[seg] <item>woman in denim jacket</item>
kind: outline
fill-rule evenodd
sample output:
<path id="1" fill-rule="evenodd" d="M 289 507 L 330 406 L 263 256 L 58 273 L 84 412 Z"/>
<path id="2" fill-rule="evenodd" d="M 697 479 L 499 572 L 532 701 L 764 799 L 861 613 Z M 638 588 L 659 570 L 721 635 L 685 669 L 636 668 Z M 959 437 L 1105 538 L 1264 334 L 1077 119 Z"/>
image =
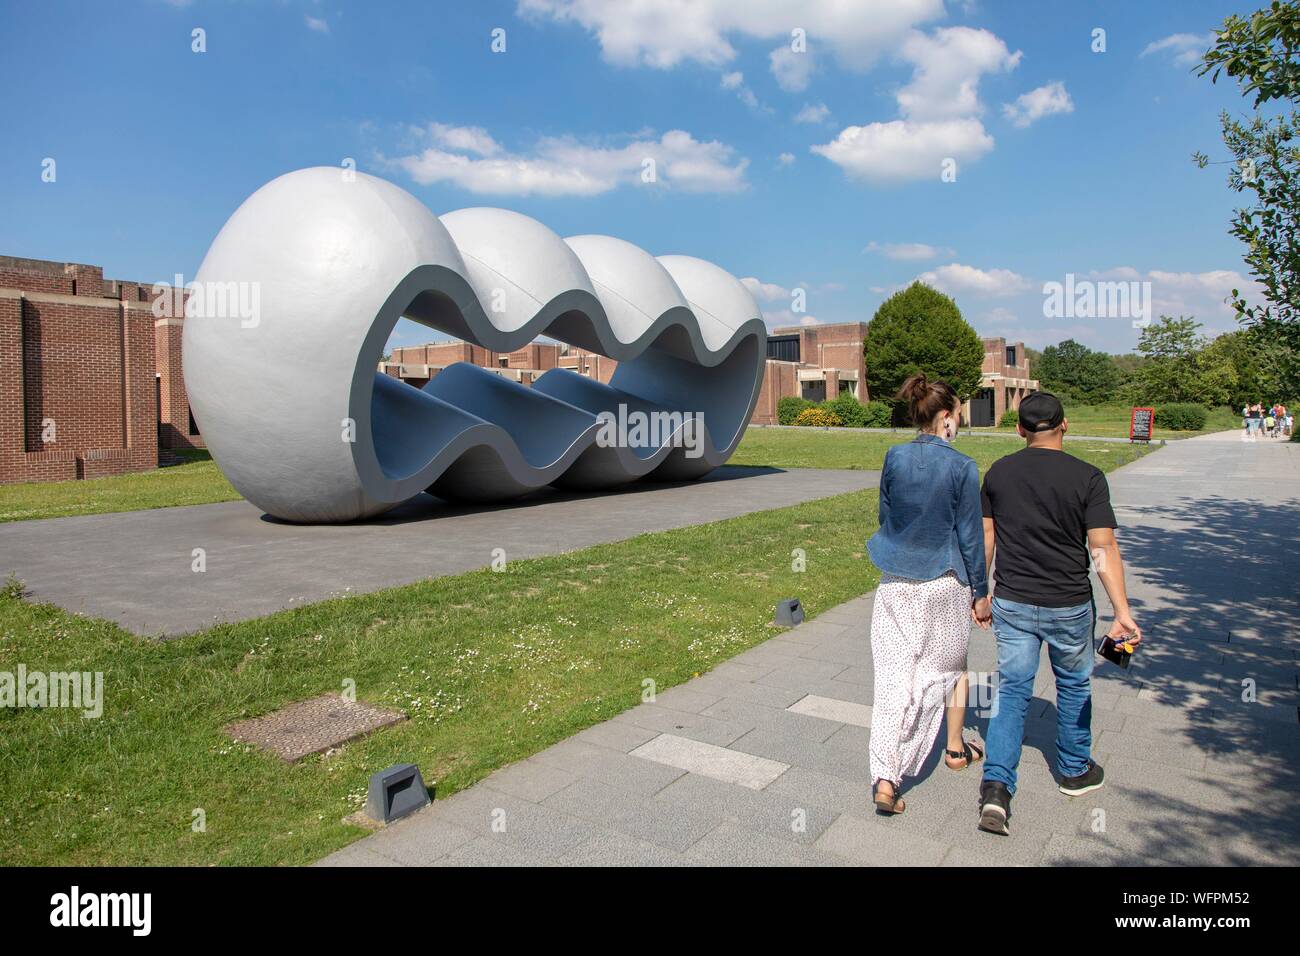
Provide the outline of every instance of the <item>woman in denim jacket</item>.
<path id="1" fill-rule="evenodd" d="M 879 486 L 879 529 L 868 542 L 869 555 L 882 573 L 872 610 L 871 640 L 875 679 L 870 749 L 874 804 L 880 814 L 902 813 L 906 805 L 899 795 L 903 776 L 916 776 L 932 748 L 945 712 L 947 717 L 946 764 L 957 771 L 981 760 L 984 751 L 962 740 L 967 691 L 966 656 L 972 618 L 985 629 L 991 621 L 977 465 L 949 444 L 959 430 L 961 403 L 953 389 L 942 381 L 930 382 L 922 372 L 906 380 L 897 398 L 906 401 L 919 432 L 914 441 L 888 449 Z"/>

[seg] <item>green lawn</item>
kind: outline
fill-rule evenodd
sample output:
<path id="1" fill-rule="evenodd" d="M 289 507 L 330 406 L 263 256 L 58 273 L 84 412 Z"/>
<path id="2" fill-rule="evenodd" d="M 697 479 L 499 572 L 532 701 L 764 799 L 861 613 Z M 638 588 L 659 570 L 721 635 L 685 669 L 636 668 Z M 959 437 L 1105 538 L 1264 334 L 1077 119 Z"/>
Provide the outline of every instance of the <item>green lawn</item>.
<path id="1" fill-rule="evenodd" d="M 638 703 L 647 678 L 663 691 L 770 637 L 776 600 L 798 595 L 810 617 L 874 587 L 879 577 L 862 546 L 875 527 L 876 493 L 863 491 L 701 526 L 653 534 L 545 558 L 312 605 L 158 644 L 136 638 L 110 623 L 24 602 L 11 587 L 0 595 L 0 670 L 103 672 L 105 711 L 97 720 L 66 710 L 0 709 L 0 864 L 298 864 L 313 861 L 365 832 L 341 820 L 363 805 L 368 774 L 397 762 L 415 761 L 441 797 Z M 293 767 L 227 739 L 221 727 L 342 686 L 354 680 L 359 699 L 404 709 L 409 721 Z M 870 467 L 847 454 L 883 456 L 883 436 L 761 431 L 746 439 L 750 459 L 788 465 L 820 442 L 823 465 Z M 1072 442 L 1071 450 L 1109 469 L 1143 451 L 1125 446 Z M 1010 442 L 975 439 L 972 448 L 1010 451 Z M 806 549 L 807 571 L 791 571 L 791 551 Z M 206 815 L 206 833 L 190 829 L 196 808 Z"/>
<path id="2" fill-rule="evenodd" d="M 221 473 L 206 451 L 183 452 L 187 462 L 148 472 L 91 480 L 0 485 L 0 522 L 151 509 L 237 500 L 240 496 Z M 896 434 L 839 430 L 835 432 L 749 429 L 731 463 L 738 464 L 763 464 L 781 467 L 806 467 L 879 469 L 888 445 L 912 439 L 911 432 L 901 430 Z M 958 447 L 984 466 L 1012 449 L 976 438 L 959 441 Z M 1131 459 L 1115 448 L 1099 445 L 1095 452 L 1099 460 L 1123 463 Z M 829 434 L 839 445 L 817 438 Z M 1078 454 L 1079 449 L 1073 441 L 1069 448 Z"/>
<path id="3" fill-rule="evenodd" d="M 838 428 L 834 429 L 750 428 L 729 463 L 741 465 L 763 465 L 785 468 L 833 468 L 877 470 L 882 467 L 885 454 L 890 446 L 912 440 L 912 433 L 900 430 L 897 434 Z M 1107 470 L 1129 463 L 1147 452 L 1147 446 L 1066 438 L 1066 451 Z M 963 435 L 954 442 L 957 449 L 975 459 L 982 471 L 995 460 L 1023 447 L 1023 441 L 1013 434 L 1010 438 L 968 436 Z"/>
<path id="4" fill-rule="evenodd" d="M 1117 437 L 1128 438 L 1131 410 L 1131 406 L 1114 404 L 1097 406 L 1066 404 L 1066 410 L 1070 431 L 1080 436 Z M 1174 440 L 1219 431 L 1238 429 L 1242 426 L 1240 416 L 1225 406 L 1209 409 L 1205 428 L 1198 431 L 1173 431 L 1161 427 L 1160 416 L 1156 416 L 1154 439 Z M 976 429 L 981 432 L 994 431 L 1015 434 L 1015 427 L 999 427 L 989 429 Z"/>
<path id="5" fill-rule="evenodd" d="M 241 497 L 223 476 L 206 451 L 188 451 L 177 455 L 189 459 L 183 463 L 152 471 L 111 477 L 72 481 L 0 485 L 0 522 L 112 512 L 118 512 L 235 500 Z"/>

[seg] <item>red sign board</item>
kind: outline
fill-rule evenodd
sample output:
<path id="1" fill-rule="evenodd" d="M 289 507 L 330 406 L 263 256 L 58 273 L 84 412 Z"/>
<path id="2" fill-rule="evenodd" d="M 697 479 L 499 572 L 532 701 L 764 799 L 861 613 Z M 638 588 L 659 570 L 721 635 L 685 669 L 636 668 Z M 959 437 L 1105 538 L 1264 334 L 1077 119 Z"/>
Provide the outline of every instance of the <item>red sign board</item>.
<path id="1" fill-rule="evenodd" d="M 1135 407 L 1131 409 L 1130 430 L 1130 442 L 1137 441 L 1150 442 L 1152 438 L 1154 427 L 1155 409 L 1150 407 Z"/>

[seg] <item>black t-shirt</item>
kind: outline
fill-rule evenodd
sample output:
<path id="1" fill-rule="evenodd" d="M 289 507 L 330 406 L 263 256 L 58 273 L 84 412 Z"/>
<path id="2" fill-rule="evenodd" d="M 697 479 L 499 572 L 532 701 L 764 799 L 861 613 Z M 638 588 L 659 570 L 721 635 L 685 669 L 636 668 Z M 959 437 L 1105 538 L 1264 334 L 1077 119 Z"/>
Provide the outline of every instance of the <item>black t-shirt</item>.
<path id="1" fill-rule="evenodd" d="M 995 520 L 995 596 L 1011 601 L 1045 607 L 1069 607 L 1091 600 L 1087 530 L 1094 528 L 1115 528 L 1116 524 L 1105 476 L 1098 468 L 1062 451 L 1042 448 L 1027 448 L 996 461 L 987 471 L 982 488 L 983 516 Z"/>

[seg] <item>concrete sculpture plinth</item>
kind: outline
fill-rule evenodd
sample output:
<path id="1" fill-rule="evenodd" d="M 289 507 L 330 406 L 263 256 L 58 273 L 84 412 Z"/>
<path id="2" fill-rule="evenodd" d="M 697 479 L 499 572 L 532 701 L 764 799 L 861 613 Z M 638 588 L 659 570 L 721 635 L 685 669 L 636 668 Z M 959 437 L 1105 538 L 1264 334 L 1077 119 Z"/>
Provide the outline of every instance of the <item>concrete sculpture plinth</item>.
<path id="1" fill-rule="evenodd" d="M 663 480 L 696 479 L 728 460 L 743 434 L 762 384 L 766 332 L 757 304 L 741 282 L 711 263 L 684 256 L 654 257 L 621 239 L 590 235 L 562 239 L 531 218 L 503 209 L 470 208 L 437 217 L 406 191 L 382 179 L 335 168 L 311 168 L 278 177 L 245 200 L 216 237 L 194 280 L 184 331 L 184 371 L 191 407 L 213 457 L 241 495 L 275 517 L 301 522 L 339 522 L 376 515 L 425 490 L 452 499 L 499 500 L 552 484 L 579 489 L 607 488 L 645 477 Z M 400 316 L 498 352 L 514 351 L 542 334 L 619 361 L 607 386 L 566 369 L 548 370 L 529 388 L 467 363 L 448 366 L 420 390 L 375 371 L 391 331 Z M 672 434 L 601 442 L 602 420 L 621 408 L 684 422 Z M 693 415 L 704 424 L 690 437 Z"/>

